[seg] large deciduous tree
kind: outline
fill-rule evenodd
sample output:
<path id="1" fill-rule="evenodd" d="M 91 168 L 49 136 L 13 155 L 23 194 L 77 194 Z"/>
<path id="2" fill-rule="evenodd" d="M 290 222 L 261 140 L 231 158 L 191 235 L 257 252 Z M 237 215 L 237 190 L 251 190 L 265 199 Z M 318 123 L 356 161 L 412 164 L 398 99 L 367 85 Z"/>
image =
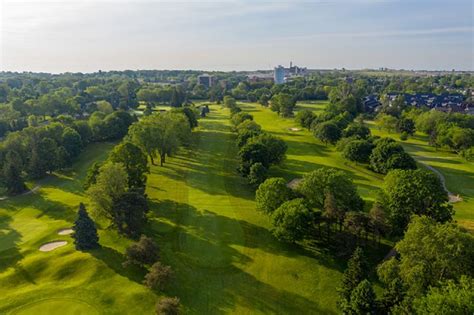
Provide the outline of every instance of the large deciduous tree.
<path id="1" fill-rule="evenodd" d="M 140 148 L 134 144 L 130 142 L 126 141 L 121 143 L 114 148 L 110 155 L 110 160 L 115 163 L 121 163 L 125 167 L 128 177 L 128 185 L 129 189 L 144 189 L 146 182 L 146 173 L 149 172 L 147 157 Z"/>
<path id="2" fill-rule="evenodd" d="M 259 187 L 256 192 L 256 206 L 257 210 L 261 211 L 267 214 L 270 214 L 279 207 L 285 202 L 289 200 L 293 197 L 293 193 L 291 189 L 287 187 L 286 181 L 282 178 L 269 178 L 262 183 Z"/>

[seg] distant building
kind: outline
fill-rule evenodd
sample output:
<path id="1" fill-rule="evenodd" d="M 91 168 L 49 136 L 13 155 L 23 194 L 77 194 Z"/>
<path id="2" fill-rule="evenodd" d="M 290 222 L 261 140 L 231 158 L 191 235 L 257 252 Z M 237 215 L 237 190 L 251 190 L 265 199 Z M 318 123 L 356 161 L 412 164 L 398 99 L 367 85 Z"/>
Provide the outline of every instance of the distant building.
<path id="1" fill-rule="evenodd" d="M 262 82 L 266 82 L 271 81 L 269 82 L 274 82 L 274 75 L 270 73 L 252 73 L 246 76 L 248 81 L 253 83 Z"/>
<path id="2" fill-rule="evenodd" d="M 214 76 L 207 74 L 203 74 L 198 76 L 198 83 L 203 85 L 207 88 L 209 88 L 215 85 L 217 81 L 216 80 L 215 76 Z"/>
<path id="3" fill-rule="evenodd" d="M 292 62 L 290 62 L 290 67 L 286 68 L 280 65 L 279 66 L 274 68 L 274 80 L 275 84 L 282 84 L 284 83 L 293 77 L 299 76 L 303 76 L 307 74 L 307 68 L 301 68 L 297 66 L 293 66 Z"/>
<path id="4" fill-rule="evenodd" d="M 367 95 L 363 100 L 363 102 L 364 108 L 366 112 L 371 112 L 375 111 L 375 109 L 381 105 L 381 104 L 377 98 L 377 96 L 375 95 Z"/>
<path id="5" fill-rule="evenodd" d="M 279 65 L 278 67 L 275 67 L 274 72 L 274 80 L 275 84 L 281 84 L 285 83 L 285 69 L 283 66 Z"/>

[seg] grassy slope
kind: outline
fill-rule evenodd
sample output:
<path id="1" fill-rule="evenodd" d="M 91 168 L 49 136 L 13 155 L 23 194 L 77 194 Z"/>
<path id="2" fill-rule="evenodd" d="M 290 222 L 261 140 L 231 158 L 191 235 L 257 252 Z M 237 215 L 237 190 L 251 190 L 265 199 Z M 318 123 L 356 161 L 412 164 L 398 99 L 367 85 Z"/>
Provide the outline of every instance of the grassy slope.
<path id="1" fill-rule="evenodd" d="M 169 293 L 180 297 L 187 312 L 194 314 L 220 314 L 224 313 L 257 314 L 335 313 L 335 289 L 340 277 L 341 266 L 324 254 L 301 249 L 292 249 L 278 242 L 270 235 L 268 218 L 255 211 L 253 194 L 244 181 L 236 172 L 236 151 L 232 133 L 228 124 L 228 112 L 213 105 L 209 118 L 201 119 L 199 129 L 196 133 L 196 140 L 191 149 L 170 160 L 165 168 L 153 167 L 147 191 L 152 202 L 153 220 L 151 229 L 164 247 L 163 260 L 174 267 L 176 274 L 176 280 Z"/>
<path id="2" fill-rule="evenodd" d="M 94 314 L 94 310 L 101 310 L 105 313 L 117 314 L 124 310 L 137 314 L 150 313 L 157 296 L 145 288 L 140 283 L 143 272 L 124 270 L 120 265 L 123 260 L 122 253 L 128 242 L 110 231 L 101 231 L 100 237 L 103 248 L 92 253 L 83 253 L 75 251 L 71 243 L 63 247 L 47 253 L 37 251 L 40 245 L 51 240 L 63 239 L 71 242 L 70 236 L 57 236 L 57 230 L 72 225 L 79 202 L 86 201 L 81 182 L 90 164 L 95 160 L 103 160 L 114 144 L 95 144 L 88 147 L 70 174 L 50 177 L 40 181 L 41 189 L 35 194 L 13 198 L 6 201 L 0 201 L 0 297 L 0 313 L 27 314 L 63 314 L 76 311 L 88 314 Z"/>

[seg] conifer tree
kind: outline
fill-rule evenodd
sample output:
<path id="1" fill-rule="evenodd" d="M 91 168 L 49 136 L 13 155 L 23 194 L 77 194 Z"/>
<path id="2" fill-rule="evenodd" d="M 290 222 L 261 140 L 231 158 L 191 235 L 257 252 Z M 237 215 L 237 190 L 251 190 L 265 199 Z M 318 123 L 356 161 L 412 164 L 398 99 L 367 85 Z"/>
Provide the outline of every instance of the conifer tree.
<path id="1" fill-rule="evenodd" d="M 339 288 L 339 292 L 341 300 L 341 303 L 349 301 L 353 290 L 358 286 L 360 282 L 367 278 L 367 274 L 368 266 L 361 248 L 357 247 L 352 256 L 348 262 L 348 267 L 344 273 L 341 287 Z"/>
<path id="2" fill-rule="evenodd" d="M 352 291 L 350 301 L 350 314 L 364 315 L 369 314 L 375 314 L 376 310 L 376 297 L 375 293 L 371 284 L 368 280 L 364 280 L 359 283 L 357 287 Z"/>
<path id="3" fill-rule="evenodd" d="M 99 247 L 97 230 L 94 222 L 89 216 L 87 212 L 83 203 L 81 203 L 79 207 L 78 216 L 74 224 L 74 232 L 73 236 L 76 249 L 81 250 L 86 250 L 93 249 Z"/>

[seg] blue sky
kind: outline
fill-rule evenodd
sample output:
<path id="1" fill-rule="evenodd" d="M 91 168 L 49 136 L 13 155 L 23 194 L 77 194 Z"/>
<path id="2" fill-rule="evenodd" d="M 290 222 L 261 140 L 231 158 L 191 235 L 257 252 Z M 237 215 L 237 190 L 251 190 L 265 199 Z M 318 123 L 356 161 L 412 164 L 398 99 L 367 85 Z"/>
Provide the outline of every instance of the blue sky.
<path id="1" fill-rule="evenodd" d="M 400 69 L 443 69 L 474 70 L 474 1 L 470 0 L 291 0 L 282 1 L 240 0 L 205 1 L 113 0 L 0 0 L 0 70 L 61 72 L 70 71 L 90 72 L 99 70 L 146 69 L 254 70 L 269 69 L 278 64 L 294 63 L 311 68 L 343 68 L 353 69 L 386 67 Z"/>

